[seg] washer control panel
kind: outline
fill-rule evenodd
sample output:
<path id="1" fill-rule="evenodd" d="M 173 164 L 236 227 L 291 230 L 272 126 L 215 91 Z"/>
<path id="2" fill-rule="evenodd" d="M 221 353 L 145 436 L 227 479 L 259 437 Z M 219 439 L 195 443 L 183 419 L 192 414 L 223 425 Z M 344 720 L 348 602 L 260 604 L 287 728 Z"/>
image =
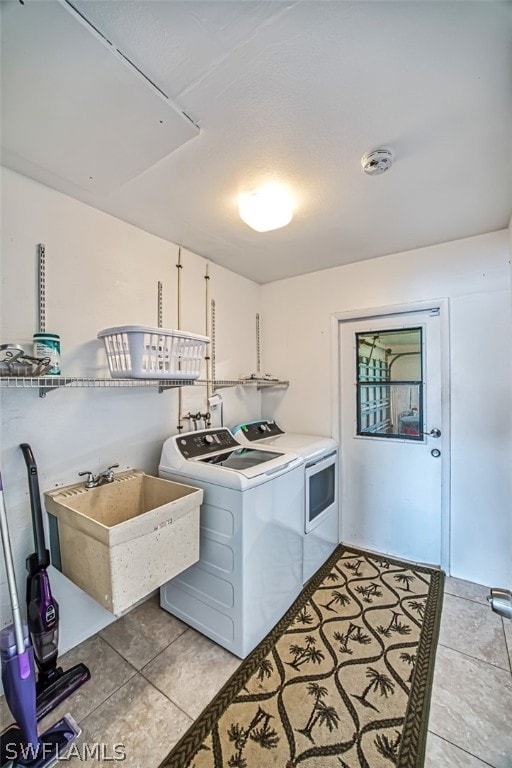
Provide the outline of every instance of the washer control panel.
<path id="1" fill-rule="evenodd" d="M 244 424 L 239 427 L 246 439 L 250 441 L 255 441 L 284 434 L 284 431 L 279 427 L 275 421 L 264 419 Z"/>
<path id="2" fill-rule="evenodd" d="M 208 455 L 223 450 L 242 447 L 227 428 L 219 428 L 192 432 L 177 436 L 176 439 L 176 444 L 181 454 L 188 459 Z"/>

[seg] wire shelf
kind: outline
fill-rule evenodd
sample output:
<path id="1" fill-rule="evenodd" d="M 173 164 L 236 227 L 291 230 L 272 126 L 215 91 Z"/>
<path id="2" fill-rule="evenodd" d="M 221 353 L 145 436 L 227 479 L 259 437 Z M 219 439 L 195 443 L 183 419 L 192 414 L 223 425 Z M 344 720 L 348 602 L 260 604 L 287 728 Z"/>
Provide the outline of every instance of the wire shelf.
<path id="1" fill-rule="evenodd" d="M 167 389 L 191 385 L 195 381 L 179 380 L 121 379 L 77 377 L 55 376 L 31 377 L 1 376 L 0 381 L 0 388 L 39 389 L 40 396 L 44 397 L 47 392 L 61 388 L 150 388 L 157 388 L 160 392 Z"/>
<path id="2" fill-rule="evenodd" d="M 44 396 L 47 392 L 60 388 L 157 388 L 159 392 L 169 389 L 187 386 L 207 386 L 210 382 L 214 389 L 236 386 L 251 387 L 255 386 L 259 389 L 271 387 L 288 387 L 289 381 L 260 379 L 217 380 L 212 382 L 202 379 L 186 381 L 182 379 L 178 380 L 128 379 L 96 378 L 80 377 L 52 376 L 36 377 L 2 376 L 0 380 L 0 388 L 39 389 L 40 395 Z"/>
<path id="3" fill-rule="evenodd" d="M 15 388 L 37 388 L 43 386 L 53 389 L 63 387 L 118 387 L 169 387 L 176 387 L 189 385 L 194 383 L 193 381 L 179 380 L 120 379 L 89 378 L 77 377 L 54 376 L 40 377 L 13 377 L 4 376 L 0 378 L 0 387 Z"/>
<path id="4" fill-rule="evenodd" d="M 258 389 L 269 388 L 274 387 L 279 387 L 284 388 L 289 386 L 289 381 L 283 380 L 276 380 L 268 379 L 260 378 L 262 379 L 246 380 L 246 379 L 237 381 L 239 385 L 247 386 L 256 385 Z"/>
<path id="5" fill-rule="evenodd" d="M 289 381 L 281 380 L 273 380 L 261 378 L 249 379 L 225 380 L 214 380 L 212 383 L 213 389 L 218 389 L 236 386 L 241 386 L 250 388 L 255 386 L 259 389 L 274 387 L 289 387 Z M 198 383 L 205 383 L 203 382 L 195 382 Z"/>

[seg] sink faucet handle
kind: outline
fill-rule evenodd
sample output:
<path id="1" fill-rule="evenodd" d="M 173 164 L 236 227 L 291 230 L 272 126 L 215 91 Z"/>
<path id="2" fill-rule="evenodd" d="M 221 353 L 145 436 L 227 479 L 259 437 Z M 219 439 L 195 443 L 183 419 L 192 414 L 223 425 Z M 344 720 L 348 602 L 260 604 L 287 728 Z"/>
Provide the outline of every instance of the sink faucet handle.
<path id="1" fill-rule="evenodd" d="M 119 467 L 119 463 L 112 464 L 114 465 L 109 466 L 107 471 L 109 471 L 115 468 L 117 468 Z"/>
<path id="2" fill-rule="evenodd" d="M 82 471 L 78 472 L 79 477 L 80 476 L 87 476 L 87 477 L 86 484 L 85 482 L 86 487 L 93 487 L 96 481 L 96 479 L 94 475 L 91 471 Z"/>

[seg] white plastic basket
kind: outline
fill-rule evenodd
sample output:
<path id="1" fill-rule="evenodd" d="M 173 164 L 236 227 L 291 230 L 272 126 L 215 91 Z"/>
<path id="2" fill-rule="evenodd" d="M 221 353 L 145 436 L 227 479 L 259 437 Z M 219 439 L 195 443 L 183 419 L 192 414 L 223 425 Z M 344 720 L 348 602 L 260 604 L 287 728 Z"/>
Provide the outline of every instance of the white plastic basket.
<path id="1" fill-rule="evenodd" d="M 110 372 L 112 378 L 137 378 L 191 380 L 199 378 L 205 347 L 209 341 L 208 337 L 187 332 L 151 327 L 129 325 L 105 329 L 97 333 L 97 337 L 104 341 Z"/>

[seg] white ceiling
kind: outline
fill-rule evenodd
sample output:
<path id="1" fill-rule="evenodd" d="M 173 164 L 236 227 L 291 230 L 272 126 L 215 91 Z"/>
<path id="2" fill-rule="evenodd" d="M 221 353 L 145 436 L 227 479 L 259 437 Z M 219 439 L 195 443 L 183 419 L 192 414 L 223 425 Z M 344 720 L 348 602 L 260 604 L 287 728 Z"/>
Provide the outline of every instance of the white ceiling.
<path id="1" fill-rule="evenodd" d="M 23 123 L 25 150 L 3 153 L 4 164 L 261 283 L 396 252 L 506 228 L 512 212 L 512 2 L 439 2 L 435 0 L 355 2 L 340 0 L 257 1 L 247 0 L 159 0 L 129 1 L 75 0 L 74 7 L 166 95 L 167 106 L 199 126 L 199 134 L 155 162 L 150 151 L 142 173 L 135 162 L 132 178 L 125 182 L 126 169 L 113 165 L 107 194 L 71 182 L 75 151 L 46 128 L 44 113 L 29 121 L 15 100 L 3 114 L 3 135 L 11 134 Z M 52 77 L 37 86 L 48 113 L 65 108 L 96 128 L 81 134 L 84 151 L 117 152 L 117 143 L 125 143 L 130 153 L 144 135 L 145 103 L 140 96 L 141 79 L 133 76 L 133 112 L 126 128 L 113 135 L 112 123 L 120 120 L 116 100 L 106 98 L 104 81 L 95 74 L 94 86 L 103 97 L 83 110 L 81 90 L 91 70 L 75 46 L 65 46 L 52 19 L 58 0 L 36 3 L 2 0 L 4 36 L 10 36 L 9 19 L 24 16 L 28 41 L 2 47 L 2 91 L 15 81 L 21 68 L 27 76 L 40 72 L 42 53 L 29 43 L 34 4 L 49 9 L 37 22 L 37 31 L 48 52 L 58 50 L 62 72 L 78 72 L 75 98 L 62 99 Z M 288 228 L 256 234 L 237 217 L 236 196 L 271 179 L 288 184 L 296 201 L 296 215 Z M 393 147 L 396 161 L 390 171 L 376 178 L 364 175 L 359 161 L 364 152 L 379 146 Z M 49 138 L 46 157 L 29 153 L 43 129 Z"/>

